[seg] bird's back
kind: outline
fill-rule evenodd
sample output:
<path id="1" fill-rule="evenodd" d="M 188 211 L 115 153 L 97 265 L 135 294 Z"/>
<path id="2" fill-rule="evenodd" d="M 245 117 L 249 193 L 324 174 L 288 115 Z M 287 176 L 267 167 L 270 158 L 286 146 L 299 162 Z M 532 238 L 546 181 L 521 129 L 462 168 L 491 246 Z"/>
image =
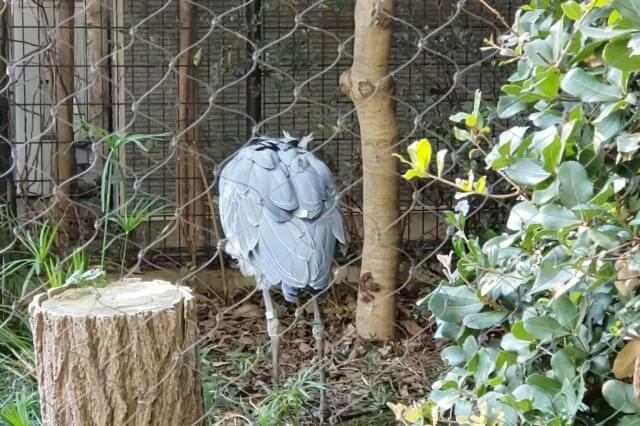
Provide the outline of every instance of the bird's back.
<path id="1" fill-rule="evenodd" d="M 287 138 L 256 138 L 238 152 L 220 173 L 219 193 L 220 220 L 227 240 L 225 250 L 238 261 L 244 274 L 253 275 L 264 284 L 272 286 L 281 285 L 285 297 L 290 300 L 305 290 L 322 290 L 330 280 L 331 266 L 337 240 L 344 243 L 345 239 L 342 219 L 339 210 L 334 178 L 327 166 L 310 152 L 300 146 L 295 139 Z"/>

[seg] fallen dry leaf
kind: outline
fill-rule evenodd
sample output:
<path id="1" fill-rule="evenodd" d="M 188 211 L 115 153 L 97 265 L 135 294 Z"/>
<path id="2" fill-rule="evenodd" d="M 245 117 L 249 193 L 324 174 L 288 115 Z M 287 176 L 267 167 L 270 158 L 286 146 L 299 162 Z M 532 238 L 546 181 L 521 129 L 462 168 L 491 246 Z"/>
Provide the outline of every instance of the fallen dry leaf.
<path id="1" fill-rule="evenodd" d="M 238 343 L 242 344 L 246 346 L 255 346 L 257 342 L 256 343 L 256 339 L 250 336 L 244 335 L 238 339 Z"/>
<path id="2" fill-rule="evenodd" d="M 233 310 L 232 317 L 235 318 L 261 318 L 264 314 L 263 310 L 258 305 L 251 303 L 246 303 L 241 305 Z"/>
<path id="3" fill-rule="evenodd" d="M 636 359 L 640 358 L 640 341 L 636 340 L 631 340 L 624 347 L 617 355 L 614 361 L 612 370 L 616 378 L 620 379 L 633 376 L 635 368 Z"/>
<path id="4" fill-rule="evenodd" d="M 638 286 L 639 282 L 637 275 L 638 275 L 638 271 L 634 271 L 629 269 L 630 260 L 626 259 L 621 259 L 615 262 L 615 266 L 618 272 L 617 279 L 614 284 L 617 289 L 623 296 L 627 297 L 631 295 Z"/>
<path id="5" fill-rule="evenodd" d="M 309 353 L 313 351 L 313 349 L 310 345 L 305 342 L 301 342 L 298 347 L 301 353 L 305 354 Z"/>
<path id="6" fill-rule="evenodd" d="M 415 320 L 404 320 L 400 322 L 405 329 L 410 337 L 414 336 L 422 332 L 423 328 L 418 325 Z"/>

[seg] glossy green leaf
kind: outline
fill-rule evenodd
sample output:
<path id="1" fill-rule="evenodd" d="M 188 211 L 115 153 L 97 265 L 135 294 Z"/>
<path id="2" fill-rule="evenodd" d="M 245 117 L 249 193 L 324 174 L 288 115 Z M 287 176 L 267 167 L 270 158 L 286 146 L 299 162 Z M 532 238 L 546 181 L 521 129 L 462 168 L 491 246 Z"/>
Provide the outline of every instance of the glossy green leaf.
<path id="1" fill-rule="evenodd" d="M 538 217 L 539 223 L 550 229 L 559 229 L 570 226 L 576 225 L 581 221 L 574 213 L 567 209 L 556 205 L 545 205 L 540 211 Z"/>
<path id="2" fill-rule="evenodd" d="M 615 29 L 608 27 L 604 28 L 594 27 L 585 27 L 580 31 L 583 35 L 590 38 L 594 40 L 610 40 L 630 35 L 635 30 L 631 29 Z"/>
<path id="3" fill-rule="evenodd" d="M 512 165 L 502 170 L 515 182 L 520 185 L 531 186 L 537 185 L 552 175 L 544 169 L 542 165 L 530 159 L 526 158 L 519 160 Z"/>
<path id="4" fill-rule="evenodd" d="M 637 25 L 640 25 L 640 3 L 636 0 L 614 0 L 613 3 L 614 8 L 626 19 L 632 22 Z"/>
<path id="5" fill-rule="evenodd" d="M 541 390 L 550 395 L 554 395 L 560 391 L 562 386 L 560 381 L 547 377 L 541 374 L 533 374 L 528 376 L 526 380 L 527 384 L 538 387 Z"/>
<path id="6" fill-rule="evenodd" d="M 620 112 L 615 112 L 595 124 L 594 144 L 597 149 L 602 144 L 612 139 L 622 131 L 624 127 L 624 113 Z"/>
<path id="7" fill-rule="evenodd" d="M 459 346 L 450 346 L 444 349 L 443 348 L 441 355 L 441 359 L 449 365 L 454 366 L 458 366 L 462 365 L 467 362 L 467 357 L 463 349 Z"/>
<path id="8" fill-rule="evenodd" d="M 559 195 L 560 200 L 565 207 L 571 208 L 578 204 L 585 203 L 589 201 L 593 195 L 593 184 L 588 175 L 585 168 L 580 163 L 573 161 L 566 161 L 558 169 Z"/>
<path id="9" fill-rule="evenodd" d="M 533 317 L 524 321 L 524 327 L 527 332 L 537 340 L 542 342 L 546 342 L 568 333 L 562 328 L 558 322 L 552 318 L 548 317 Z"/>
<path id="10" fill-rule="evenodd" d="M 554 57 L 553 48 L 551 44 L 547 40 L 537 39 L 527 44 L 524 49 L 526 55 L 535 65 L 546 66 L 552 65 L 554 62 Z"/>
<path id="11" fill-rule="evenodd" d="M 505 319 L 508 313 L 501 311 L 487 311 L 474 314 L 468 315 L 464 318 L 463 323 L 468 328 L 481 330 L 491 328 L 495 326 Z"/>
<path id="12" fill-rule="evenodd" d="M 564 144 L 559 136 L 556 136 L 551 143 L 547 146 L 543 148 L 544 169 L 550 172 L 554 172 L 556 168 L 559 164 L 562 159 L 564 152 L 565 145 Z"/>
<path id="13" fill-rule="evenodd" d="M 476 354 L 479 348 L 479 346 L 474 336 L 467 336 L 462 346 L 463 350 L 468 357 L 470 357 Z"/>
<path id="14" fill-rule="evenodd" d="M 551 99 L 555 98 L 558 94 L 560 86 L 561 74 L 558 69 L 554 67 L 550 67 L 544 72 L 537 75 L 536 77 L 538 80 L 536 84 L 538 91 L 546 97 Z"/>
<path id="15" fill-rule="evenodd" d="M 562 286 L 563 286 L 577 275 L 575 270 L 566 266 L 559 265 L 552 261 L 543 261 L 537 272 L 534 284 L 530 292 L 533 294 L 549 290 L 553 290 Z"/>
<path id="16" fill-rule="evenodd" d="M 552 399 L 552 395 L 547 394 L 545 391 L 535 386 L 532 386 L 527 384 L 523 384 L 516 388 L 512 393 L 513 397 L 519 401 L 525 399 L 532 401 L 533 408 L 547 412 L 546 411 L 553 405 Z"/>
<path id="17" fill-rule="evenodd" d="M 507 228 L 511 230 L 517 231 L 527 226 L 538 213 L 538 209 L 532 202 L 524 201 L 517 204 L 512 208 L 507 221 Z"/>
<path id="18" fill-rule="evenodd" d="M 602 394 L 606 401 L 613 409 L 626 414 L 634 414 L 640 412 L 640 405 L 635 397 L 632 385 L 618 380 L 607 380 L 602 386 Z"/>
<path id="19" fill-rule="evenodd" d="M 568 354 L 566 350 L 561 350 L 555 353 L 554 353 L 551 359 L 551 364 L 554 375 L 560 382 L 564 382 L 566 380 L 573 381 L 577 373 L 575 364 L 571 358 Z"/>
<path id="20" fill-rule="evenodd" d="M 524 326 L 524 322 L 519 320 L 514 323 L 511 329 L 511 332 L 514 337 L 520 340 L 530 342 L 534 340 L 533 336 L 527 332 Z"/>
<path id="21" fill-rule="evenodd" d="M 521 101 L 519 97 L 513 96 L 502 96 L 499 100 L 497 108 L 497 112 L 499 117 L 503 119 L 508 119 L 523 111 L 527 108 L 527 104 L 525 102 Z"/>
<path id="22" fill-rule="evenodd" d="M 583 11 L 581 5 L 575 1 L 571 0 L 562 4 L 561 6 L 564 13 L 568 18 L 574 21 L 579 19 L 582 15 Z"/>
<path id="23" fill-rule="evenodd" d="M 513 334 L 509 333 L 502 337 L 501 344 L 501 348 L 507 351 L 516 352 L 521 352 L 529 348 L 532 342 L 530 342 L 516 338 Z"/>
<path id="24" fill-rule="evenodd" d="M 500 351 L 496 358 L 496 368 L 499 369 L 506 365 L 507 366 L 515 364 L 517 361 L 517 353 L 508 351 Z"/>
<path id="25" fill-rule="evenodd" d="M 555 317 L 564 328 L 571 330 L 575 328 L 579 319 L 579 315 L 578 308 L 568 295 L 564 294 L 554 300 L 553 305 L 553 310 Z"/>
<path id="26" fill-rule="evenodd" d="M 603 58 L 606 64 L 619 69 L 623 71 L 632 72 L 640 70 L 640 56 L 632 56 L 632 51 L 628 46 L 629 41 L 623 39 L 609 42 L 605 47 L 603 54 Z"/>
<path id="27" fill-rule="evenodd" d="M 440 320 L 457 323 L 461 323 L 467 315 L 473 314 L 479 312 L 483 309 L 484 305 L 467 287 L 463 286 L 455 287 L 444 286 L 436 290 L 429 300 L 428 306 L 431 312 Z"/>
<path id="28" fill-rule="evenodd" d="M 539 205 L 548 203 L 555 199 L 558 195 L 558 190 L 559 186 L 557 180 L 554 180 L 547 188 L 535 190 L 532 197 L 532 202 Z"/>
<path id="29" fill-rule="evenodd" d="M 619 89 L 614 86 L 602 82 L 591 74 L 579 68 L 574 68 L 566 74 L 562 80 L 561 85 L 562 90 L 569 94 L 578 98 L 588 103 L 620 100 L 623 96 Z"/>

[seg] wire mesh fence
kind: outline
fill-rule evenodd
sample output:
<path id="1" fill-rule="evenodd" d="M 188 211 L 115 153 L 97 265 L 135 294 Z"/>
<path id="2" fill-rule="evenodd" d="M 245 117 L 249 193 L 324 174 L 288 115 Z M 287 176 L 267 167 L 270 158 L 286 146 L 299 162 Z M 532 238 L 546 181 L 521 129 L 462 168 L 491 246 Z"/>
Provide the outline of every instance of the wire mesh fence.
<path id="1" fill-rule="evenodd" d="M 448 234 L 445 213 L 454 209 L 454 193 L 432 181 L 400 183 L 401 266 L 398 323 L 403 338 L 396 343 L 369 346 L 357 340 L 352 324 L 363 235 L 361 140 L 356 111 L 351 100 L 340 92 L 339 76 L 353 65 L 354 32 L 354 0 L 266 0 L 226 1 L 21 0 L 2 3 L 0 45 L 0 186 L 3 270 L 0 298 L 3 371 L 0 382 L 0 407 L 38 406 L 29 392 L 36 377 L 25 310 L 34 295 L 52 287 L 132 277 L 159 278 L 195 288 L 201 330 L 191 346 L 198 350 L 206 410 L 197 420 L 217 424 L 280 424 L 310 421 L 317 393 L 318 365 L 327 367 L 327 397 L 333 423 L 380 409 L 390 400 L 425 395 L 437 370 L 436 351 L 427 322 L 410 311 L 417 296 L 437 282 L 436 255 L 447 250 Z M 347 250 L 336 257 L 325 303 L 327 355 L 316 357 L 311 330 L 311 303 L 306 299 L 290 305 L 278 297 L 275 310 L 281 322 L 282 362 L 286 384 L 272 386 L 269 377 L 271 345 L 254 281 L 239 277 L 237 265 L 220 250 L 223 235 L 218 216 L 219 171 L 252 136 L 280 136 L 283 130 L 298 136 L 315 133 L 310 150 L 333 170 L 349 244 Z M 468 167 L 482 168 L 468 157 L 471 147 L 455 139 L 447 120 L 450 114 L 468 106 L 478 88 L 489 103 L 497 99 L 499 83 L 506 75 L 491 51 L 481 51 L 485 38 L 505 32 L 518 0 L 407 1 L 395 2 L 390 70 L 396 85 L 393 97 L 400 131 L 393 148 L 399 152 L 416 139 L 425 137 L 454 155 L 445 175 L 454 178 Z M 475 224 L 504 222 L 501 204 L 482 200 L 473 205 Z M 74 398 L 92 401 L 95 395 L 77 393 Z M 139 336 L 132 336 L 125 348 L 138 344 Z M 135 422 L 135 406 L 124 423 Z M 97 363 L 105 372 L 111 359 Z M 400 172 L 387 176 L 400 181 Z"/>

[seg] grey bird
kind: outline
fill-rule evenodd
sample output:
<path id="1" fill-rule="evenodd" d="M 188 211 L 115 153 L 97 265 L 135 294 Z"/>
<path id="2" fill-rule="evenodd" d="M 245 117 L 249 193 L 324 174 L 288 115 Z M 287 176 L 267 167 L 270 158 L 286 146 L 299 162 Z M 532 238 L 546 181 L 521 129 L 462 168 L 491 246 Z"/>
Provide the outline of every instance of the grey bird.
<path id="1" fill-rule="evenodd" d="M 322 361 L 324 357 L 324 329 L 317 295 L 330 284 L 333 260 L 337 243 L 345 243 L 344 225 L 339 208 L 339 197 L 334 178 L 329 168 L 308 149 L 312 135 L 297 140 L 284 131 L 284 138 L 257 137 L 249 141 L 221 171 L 219 182 L 219 202 L 220 220 L 225 236 L 221 247 L 237 261 L 242 274 L 255 277 L 257 285 L 263 294 L 267 327 L 272 346 L 273 377 L 279 380 L 279 323 L 274 310 L 270 290 L 280 287 L 286 301 L 293 301 L 303 294 L 310 294 L 314 313 L 313 332 L 321 365 L 320 370 L 320 416 L 326 412 L 324 388 L 326 378 Z"/>

